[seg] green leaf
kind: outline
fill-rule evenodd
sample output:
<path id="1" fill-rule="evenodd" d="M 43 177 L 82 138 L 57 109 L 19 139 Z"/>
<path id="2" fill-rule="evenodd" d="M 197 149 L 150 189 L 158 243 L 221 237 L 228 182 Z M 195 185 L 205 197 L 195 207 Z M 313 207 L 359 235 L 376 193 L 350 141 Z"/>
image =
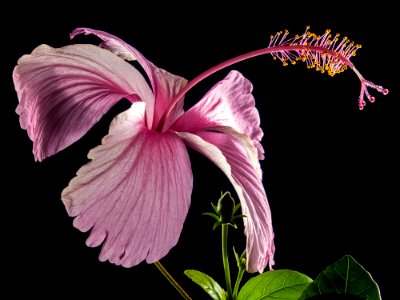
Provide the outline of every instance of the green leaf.
<path id="1" fill-rule="evenodd" d="M 211 202 L 211 204 L 216 214 L 217 213 L 218 215 L 219 212 L 217 206 L 215 205 Z"/>
<path id="2" fill-rule="evenodd" d="M 312 282 L 312 279 L 307 276 L 296 271 L 288 270 L 282 269 L 284 270 L 276 270 L 263 273 L 249 280 L 242 288 L 239 293 L 237 300 L 267 300 L 271 299 L 276 300 L 297 300 L 300 296 L 305 288 Z"/>
<path id="3" fill-rule="evenodd" d="M 190 279 L 196 283 L 206 291 L 212 299 L 217 300 L 226 300 L 226 293 L 216 281 L 212 278 L 206 274 L 196 270 L 185 270 L 184 274 L 188 276 Z"/>
<path id="4" fill-rule="evenodd" d="M 310 299 L 310 298 L 321 295 L 336 294 L 353 295 L 365 300 L 381 300 L 380 292 L 378 286 L 369 273 L 350 255 L 346 255 L 338 261 L 328 267 L 317 276 L 313 283 L 309 285 L 300 298 L 300 300 Z"/>
<path id="5" fill-rule="evenodd" d="M 235 220 L 239 218 L 247 218 L 247 216 L 243 214 L 241 215 L 237 215 L 233 217 L 233 220 Z"/>
<path id="6" fill-rule="evenodd" d="M 241 270 L 245 270 L 246 268 L 246 251 L 245 249 L 239 257 L 239 255 L 236 251 L 234 247 L 233 246 L 233 250 L 234 254 L 237 264 L 238 269 Z"/>
<path id="7" fill-rule="evenodd" d="M 203 215 L 210 216 L 211 217 L 218 221 L 220 221 L 219 217 L 215 214 L 208 212 L 201 214 Z"/>
<path id="8" fill-rule="evenodd" d="M 235 214 L 237 210 L 241 207 L 241 203 L 239 201 L 239 203 L 235 205 L 233 212 L 233 214 Z"/>

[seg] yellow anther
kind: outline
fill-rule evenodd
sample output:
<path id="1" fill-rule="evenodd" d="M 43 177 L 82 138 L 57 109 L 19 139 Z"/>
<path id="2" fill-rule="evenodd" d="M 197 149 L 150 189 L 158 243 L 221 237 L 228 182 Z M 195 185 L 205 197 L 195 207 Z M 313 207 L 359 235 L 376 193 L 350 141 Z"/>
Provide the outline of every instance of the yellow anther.
<path id="1" fill-rule="evenodd" d="M 307 26 L 305 32 L 301 35 L 294 35 L 294 38 L 285 41 L 284 37 L 285 37 L 290 33 L 287 29 L 277 32 L 276 36 L 271 36 L 272 41 L 277 41 L 277 45 L 284 45 L 292 47 L 293 51 L 289 48 L 289 50 L 273 54 L 274 60 L 278 59 L 282 62 L 283 66 L 288 66 L 289 63 L 295 65 L 300 60 L 306 63 L 306 67 L 309 69 L 315 68 L 314 69 L 322 73 L 326 73 L 331 76 L 342 72 L 347 69 L 347 64 L 342 60 L 345 58 L 349 59 L 350 56 L 355 56 L 357 49 L 361 48 L 361 44 L 356 44 L 347 37 L 343 37 L 341 41 L 339 41 L 339 33 L 333 34 L 330 29 L 326 29 L 325 34 L 319 35 L 309 31 L 310 26 Z M 281 37 L 281 42 L 277 39 L 284 33 L 285 35 Z"/>

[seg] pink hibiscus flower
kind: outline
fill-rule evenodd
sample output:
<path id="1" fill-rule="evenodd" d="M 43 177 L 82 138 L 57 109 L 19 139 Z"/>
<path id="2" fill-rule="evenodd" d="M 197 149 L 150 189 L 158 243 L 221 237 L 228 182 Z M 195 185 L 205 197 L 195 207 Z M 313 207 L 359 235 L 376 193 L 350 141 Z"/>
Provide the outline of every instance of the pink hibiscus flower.
<path id="1" fill-rule="evenodd" d="M 127 267 L 135 266 L 144 260 L 152 264 L 164 257 L 177 242 L 189 208 L 192 189 L 192 173 L 186 146 L 195 149 L 216 164 L 230 180 L 241 202 L 246 237 L 247 271 L 262 272 L 268 264 L 272 267 L 275 249 L 270 210 L 261 178 L 259 159 L 263 159 L 263 149 L 260 143 L 262 136 L 259 115 L 254 102 L 251 83 L 236 71 L 231 71 L 226 78 L 218 83 L 194 106 L 185 113 L 183 109 L 183 97 L 188 90 L 212 73 L 240 61 L 259 55 L 270 54 L 285 65 L 303 61 L 307 66 L 332 76 L 350 67 L 362 83 L 357 105 L 362 109 L 366 106 L 365 98 L 374 103 L 375 98 L 369 94 L 368 87 L 387 95 L 388 90 L 365 79 L 350 60 L 361 46 L 349 41 L 346 36 L 339 42 L 339 35 L 332 36 L 329 29 L 322 36 L 309 32 L 308 27 L 303 34 L 288 38 L 288 31 L 281 31 L 271 36 L 269 47 L 241 55 L 220 64 L 199 75 L 189 83 L 183 78 L 156 67 L 134 48 L 116 37 L 104 32 L 85 28 L 76 29 L 70 36 L 82 33 L 94 34 L 103 40 L 102 48 L 91 45 L 72 45 L 57 49 L 44 45 L 35 49 L 31 55 L 22 56 L 14 71 L 14 82 L 20 103 L 17 108 L 22 128 L 26 129 L 34 144 L 33 151 L 36 160 L 41 160 L 67 147 L 84 135 L 116 102 L 125 97 L 133 103 L 130 108 L 116 117 L 112 123 L 109 132 L 100 145 L 89 152 L 91 162 L 81 168 L 62 194 L 62 199 L 70 216 L 75 217 L 73 225 L 82 231 L 91 231 L 86 244 L 93 247 L 103 244 L 99 259 Z M 125 60 L 135 60 L 142 66 L 150 81 L 151 87 L 137 70 Z"/>
<path id="2" fill-rule="evenodd" d="M 183 111 L 183 95 L 177 95 L 188 84 L 185 79 L 158 68 L 134 48 L 116 37 L 104 32 L 82 28 L 74 31 L 71 36 L 82 33 L 98 35 L 103 41 L 102 48 L 91 45 L 71 45 L 57 49 L 42 45 L 20 59 L 14 71 L 14 82 L 19 99 L 18 112 L 22 129 L 26 129 L 33 145 L 35 159 L 40 161 L 69 146 L 80 138 L 120 99 L 125 98 L 131 101 L 131 107 L 113 120 L 107 136 L 103 138 L 101 145 L 91 150 L 87 156 L 92 160 L 80 169 L 62 193 L 62 199 L 69 215 L 75 217 L 74 226 L 83 232 L 91 231 L 86 243 L 91 247 L 102 246 L 99 259 L 130 268 L 145 260 L 149 263 L 154 263 L 166 255 L 177 243 L 190 205 L 193 178 L 187 147 L 197 150 L 218 166 L 231 181 L 240 199 L 246 235 L 247 267 L 249 272 L 262 272 L 267 265 L 273 266 L 274 247 L 270 208 L 262 182 L 259 160 L 263 158 L 263 149 L 260 143 L 263 134 L 260 128 L 260 118 L 254 102 L 251 83 L 237 71 L 231 71 L 226 78 L 215 85 L 197 104 L 187 111 Z M 125 60 L 135 60 L 142 66 L 150 81 L 151 87 L 137 70 Z"/>

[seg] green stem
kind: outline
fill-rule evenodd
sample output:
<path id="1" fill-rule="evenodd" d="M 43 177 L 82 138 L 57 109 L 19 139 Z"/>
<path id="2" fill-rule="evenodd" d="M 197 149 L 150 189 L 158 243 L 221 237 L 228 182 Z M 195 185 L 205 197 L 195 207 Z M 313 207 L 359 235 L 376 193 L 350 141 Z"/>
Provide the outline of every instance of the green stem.
<path id="1" fill-rule="evenodd" d="M 226 224 L 222 224 L 222 254 L 223 264 L 225 276 L 226 286 L 228 299 L 232 299 L 232 291 L 231 282 L 230 271 L 228 253 L 227 246 L 228 230 L 228 226 L 230 226 Z"/>
<path id="2" fill-rule="evenodd" d="M 244 269 L 239 269 L 237 277 L 234 288 L 233 293 L 233 299 L 235 300 L 237 299 L 237 295 L 239 290 L 240 283 L 242 279 L 243 275 L 245 271 Z"/>
<path id="3" fill-rule="evenodd" d="M 163 266 L 159 261 L 158 261 L 154 263 L 158 269 L 164 276 L 181 295 L 184 299 L 188 300 L 192 300 L 189 296 L 183 289 L 169 273 Z"/>

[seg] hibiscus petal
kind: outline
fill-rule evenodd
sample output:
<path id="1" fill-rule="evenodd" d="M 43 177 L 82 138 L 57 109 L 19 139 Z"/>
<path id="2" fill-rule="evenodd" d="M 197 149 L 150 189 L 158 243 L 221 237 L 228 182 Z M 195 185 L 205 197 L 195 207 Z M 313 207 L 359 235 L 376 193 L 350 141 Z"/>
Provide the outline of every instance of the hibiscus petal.
<path id="1" fill-rule="evenodd" d="M 246 247 L 247 257 L 247 270 L 250 272 L 262 272 L 269 261 L 270 269 L 274 263 L 273 259 L 275 248 L 273 240 L 274 236 L 270 209 L 264 188 L 252 161 L 243 145 L 236 137 L 223 133 L 202 131 L 195 134 L 187 133 L 183 132 L 178 134 L 185 142 L 188 146 L 196 150 L 204 155 L 217 165 L 227 176 L 233 185 L 240 199 L 242 211 L 246 216 L 243 220 L 245 228 L 245 234 L 247 237 Z"/>
<path id="2" fill-rule="evenodd" d="M 172 128 L 177 131 L 189 132 L 194 133 L 201 130 L 216 130 L 229 133 L 229 127 L 238 133 L 249 137 L 258 150 L 258 159 L 263 159 L 264 150 L 260 143 L 263 133 L 260 127 L 260 119 L 259 114 L 255 106 L 255 100 L 251 93 L 253 88 L 251 82 L 245 78 L 242 74 L 237 71 L 231 71 L 223 80 L 219 82 L 197 103 L 176 121 Z"/>
<path id="3" fill-rule="evenodd" d="M 94 34 L 104 41 L 101 45 L 118 55 L 128 60 L 137 60 L 148 76 L 150 80 L 156 100 L 155 107 L 147 107 L 146 111 L 154 113 L 152 128 L 156 128 L 160 119 L 173 97 L 187 84 L 187 80 L 179 76 L 170 73 L 162 69 L 157 67 L 143 56 L 140 52 L 119 38 L 106 32 L 87 28 L 77 28 L 70 35 L 72 39 L 79 34 Z M 169 120 L 166 120 L 165 128 L 183 113 L 183 97 L 182 97 L 169 116 Z"/>
<path id="4" fill-rule="evenodd" d="M 102 144 L 90 151 L 88 157 L 93 160 L 81 168 L 62 194 L 62 199 L 70 216 L 76 217 L 73 225 L 82 231 L 92 230 L 86 244 L 93 247 L 103 244 L 100 256 L 101 261 L 108 260 L 114 264 L 131 267 L 146 259 L 149 264 L 163 258 L 177 242 L 189 207 L 193 180 L 188 154 L 185 145 L 177 135 L 171 132 L 161 133 L 150 131 L 144 124 L 144 103 L 136 102 L 130 109 L 116 117 L 111 126 L 109 135 L 104 138 Z"/>
<path id="5" fill-rule="evenodd" d="M 81 137 L 119 100 L 125 97 L 131 100 L 153 101 L 154 97 L 148 85 L 142 75 L 131 65 L 112 53 L 99 47 L 91 45 L 72 45 L 57 49 L 45 45 L 41 45 L 33 51 L 31 55 L 26 55 L 21 58 L 14 70 L 13 77 L 19 100 L 19 104 L 16 111 L 20 116 L 20 123 L 22 128 L 27 130 L 29 136 L 34 143 L 33 150 L 36 160 L 41 160 L 58 152 L 73 143 Z"/>

